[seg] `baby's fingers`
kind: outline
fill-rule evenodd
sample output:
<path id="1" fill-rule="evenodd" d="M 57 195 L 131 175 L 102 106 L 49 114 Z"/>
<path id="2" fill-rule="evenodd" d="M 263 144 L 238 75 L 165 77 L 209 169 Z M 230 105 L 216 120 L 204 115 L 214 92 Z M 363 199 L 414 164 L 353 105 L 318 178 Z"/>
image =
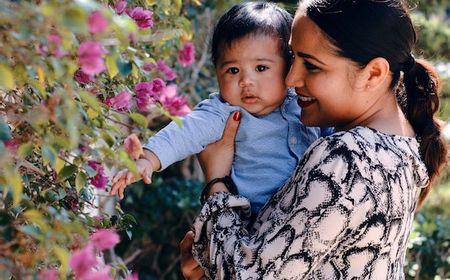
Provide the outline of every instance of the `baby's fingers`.
<path id="1" fill-rule="evenodd" d="M 113 184 L 120 180 L 120 179 L 126 175 L 128 171 L 127 169 L 122 169 L 124 170 L 119 171 L 113 178 L 112 182 Z"/>

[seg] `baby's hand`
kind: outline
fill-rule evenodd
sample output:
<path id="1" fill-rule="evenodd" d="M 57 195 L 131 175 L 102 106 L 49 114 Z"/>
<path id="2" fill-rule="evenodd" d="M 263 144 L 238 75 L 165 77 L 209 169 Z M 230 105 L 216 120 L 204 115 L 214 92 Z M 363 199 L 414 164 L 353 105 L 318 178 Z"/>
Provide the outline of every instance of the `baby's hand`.
<path id="1" fill-rule="evenodd" d="M 137 181 L 143 179 L 144 183 L 149 184 L 151 183 L 151 178 L 153 171 L 152 165 L 150 161 L 146 159 L 138 159 L 136 162 L 137 169 L 139 174 L 141 178 L 135 178 L 134 174 L 130 171 L 128 169 L 124 169 L 118 172 L 114 177 L 112 183 L 112 187 L 109 195 L 114 195 L 118 194 L 119 199 L 123 199 L 124 195 L 123 196 L 124 190 L 128 185 Z"/>

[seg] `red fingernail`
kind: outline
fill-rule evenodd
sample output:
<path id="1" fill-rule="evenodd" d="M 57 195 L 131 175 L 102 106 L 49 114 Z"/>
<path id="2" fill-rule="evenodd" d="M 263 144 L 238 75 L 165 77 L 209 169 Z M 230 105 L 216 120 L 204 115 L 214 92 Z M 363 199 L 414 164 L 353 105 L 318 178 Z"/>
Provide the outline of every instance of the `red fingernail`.
<path id="1" fill-rule="evenodd" d="M 239 111 L 235 112 L 233 116 L 233 120 L 238 121 L 241 119 L 241 113 L 242 112 Z"/>

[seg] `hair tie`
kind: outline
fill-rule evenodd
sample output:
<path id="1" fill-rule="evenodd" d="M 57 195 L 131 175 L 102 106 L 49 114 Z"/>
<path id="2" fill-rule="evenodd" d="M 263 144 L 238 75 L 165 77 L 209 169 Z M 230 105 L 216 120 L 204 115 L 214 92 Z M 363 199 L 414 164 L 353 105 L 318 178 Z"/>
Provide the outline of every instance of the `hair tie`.
<path id="1" fill-rule="evenodd" d="M 414 56 L 412 55 L 414 54 L 410 54 L 407 59 L 406 62 L 403 63 L 403 67 L 402 71 L 405 73 L 408 73 L 415 65 L 416 61 Z"/>

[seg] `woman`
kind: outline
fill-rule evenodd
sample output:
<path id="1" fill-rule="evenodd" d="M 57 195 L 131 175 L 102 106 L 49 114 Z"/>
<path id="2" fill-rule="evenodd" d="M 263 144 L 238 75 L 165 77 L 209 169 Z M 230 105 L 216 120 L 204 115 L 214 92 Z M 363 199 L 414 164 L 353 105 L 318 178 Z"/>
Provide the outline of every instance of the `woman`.
<path id="1" fill-rule="evenodd" d="M 403 267 L 407 241 L 416 208 L 421 204 L 430 190 L 432 182 L 446 162 L 447 152 L 437 121 L 433 116 L 439 106 L 439 79 L 432 67 L 423 60 L 415 60 L 411 53 L 417 38 L 405 5 L 401 1 L 351 0 L 320 0 L 301 3 L 294 20 L 291 38 L 293 62 L 285 83 L 295 88 L 302 108 L 301 121 L 310 126 L 334 126 L 338 132 L 313 143 L 289 181 L 277 192 L 261 211 L 254 225 L 248 231 L 248 200 L 228 192 L 227 181 L 219 179 L 230 173 L 233 136 L 238 123 L 230 118 L 222 140 L 207 150 L 203 157 L 206 178 L 213 181 L 206 190 L 208 198 L 195 222 L 195 236 L 193 252 L 203 271 L 185 256 L 183 272 L 186 277 L 194 279 L 204 273 L 212 279 L 404 279 Z M 193 236 L 188 233 L 181 247 L 186 248 Z"/>

